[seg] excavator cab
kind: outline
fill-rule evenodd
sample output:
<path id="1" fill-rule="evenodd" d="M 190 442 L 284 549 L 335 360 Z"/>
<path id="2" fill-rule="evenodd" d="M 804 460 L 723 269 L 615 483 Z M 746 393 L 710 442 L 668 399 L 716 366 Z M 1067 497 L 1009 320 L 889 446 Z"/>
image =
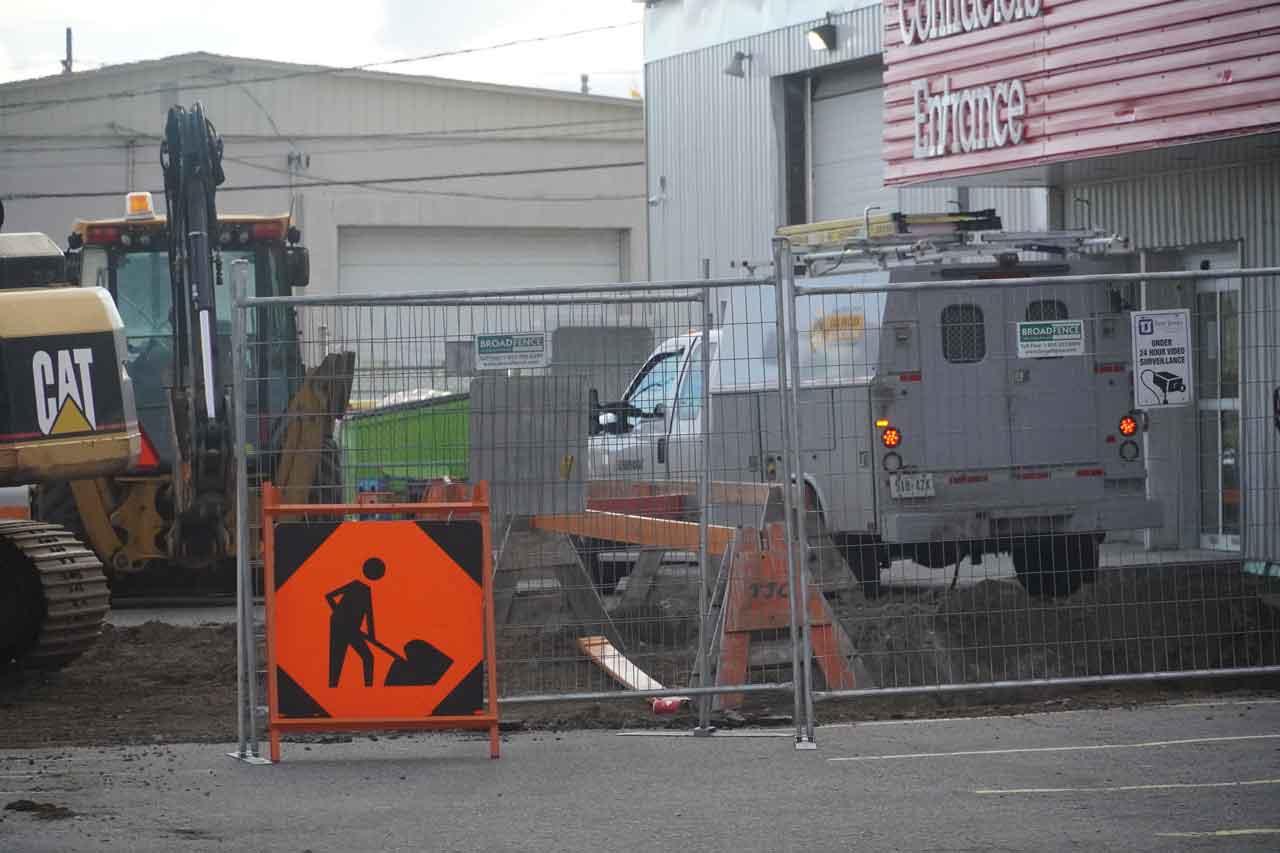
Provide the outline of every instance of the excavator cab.
<path id="1" fill-rule="evenodd" d="M 112 296 L 123 319 L 127 370 L 135 378 L 134 391 L 144 443 L 138 466 L 120 478 L 72 483 L 75 507 L 91 541 L 116 574 L 136 573 L 154 559 L 199 568 L 233 556 L 228 537 L 233 501 L 218 502 L 203 524 L 189 524 L 179 542 L 172 537 L 177 490 L 183 486 L 172 474 L 190 452 L 192 430 L 172 395 L 176 371 L 181 369 L 176 347 L 184 346 L 190 332 L 182 328 L 174 305 L 167 217 L 156 213 L 151 193 L 129 193 L 124 218 L 77 221 L 68 242 L 81 286 L 105 288 Z M 243 260 L 249 272 L 246 296 L 283 296 L 309 283 L 309 257 L 299 231 L 285 214 L 219 216 L 214 234 L 219 262 L 213 285 L 212 330 L 216 357 L 211 373 L 218 381 L 217 395 L 229 395 L 232 372 L 232 271 Z M 257 378 L 247 390 L 247 414 L 252 424 L 254 412 L 282 412 L 305 381 L 296 318 L 290 307 L 270 306 L 253 309 L 245 319 L 248 341 L 246 375 Z M 271 447 L 275 438 L 271 422 L 258 418 L 259 429 L 246 437 L 252 447 Z M 230 473 L 230 458 L 216 463 Z M 64 524 L 71 512 L 62 507 Z"/>

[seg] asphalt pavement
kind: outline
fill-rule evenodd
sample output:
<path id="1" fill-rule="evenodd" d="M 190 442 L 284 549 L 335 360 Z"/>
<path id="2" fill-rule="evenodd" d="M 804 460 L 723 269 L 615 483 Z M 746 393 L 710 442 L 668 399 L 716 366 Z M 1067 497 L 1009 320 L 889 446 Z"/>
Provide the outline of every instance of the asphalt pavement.
<path id="1" fill-rule="evenodd" d="M 1280 697 L 1263 696 L 1171 705 L 950 720 L 898 721 L 822 727 L 816 751 L 796 751 L 787 731 L 742 731 L 705 738 L 605 732 L 517 733 L 504 738 L 502 759 L 490 761 L 484 741 L 459 735 L 359 736 L 330 743 L 286 743 L 280 766 L 249 766 L 226 757 L 218 744 L 0 752 L 0 803 L 26 799 L 63 807 L 74 814 L 42 821 L 29 812 L 0 811 L 0 848 L 14 853 L 91 850 L 166 851 L 207 850 L 320 851 L 761 850 L 1274 850 L 1280 847 Z"/>

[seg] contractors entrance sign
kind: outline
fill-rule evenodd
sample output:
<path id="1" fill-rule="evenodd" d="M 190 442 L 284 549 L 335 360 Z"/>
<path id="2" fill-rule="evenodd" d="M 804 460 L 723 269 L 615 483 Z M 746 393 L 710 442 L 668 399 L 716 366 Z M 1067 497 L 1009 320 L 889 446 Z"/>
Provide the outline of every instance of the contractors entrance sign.
<path id="1" fill-rule="evenodd" d="M 1235 3 L 1152 0 L 1142 3 L 1067 2 L 1063 0 L 884 0 L 885 111 L 883 148 L 887 185 L 906 185 L 1168 146 L 1212 137 L 1269 132 L 1280 127 L 1280 35 L 1280 5 L 1244 0 Z"/>
<path id="2" fill-rule="evenodd" d="M 987 85 L 952 89 L 950 77 L 944 74 L 932 80 L 926 75 L 911 81 L 913 137 L 912 157 L 917 159 L 943 156 L 1020 144 L 1025 139 L 1026 87 L 1021 79 L 1002 80 Z M 1042 8 L 1041 0 L 902 0 L 898 6 L 898 24 L 902 42 L 907 48 L 967 33 L 981 32 L 998 25 L 1014 23 L 1039 16 Z"/>
<path id="3" fill-rule="evenodd" d="M 903 0 L 898 5 L 898 23 L 902 41 L 909 45 L 990 28 L 1037 16 L 1042 12 L 1043 0 Z"/>

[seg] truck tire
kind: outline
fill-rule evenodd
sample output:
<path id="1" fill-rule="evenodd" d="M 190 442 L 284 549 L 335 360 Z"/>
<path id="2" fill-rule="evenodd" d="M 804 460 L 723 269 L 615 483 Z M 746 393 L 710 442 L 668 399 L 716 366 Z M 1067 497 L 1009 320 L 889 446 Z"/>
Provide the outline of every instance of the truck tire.
<path id="1" fill-rule="evenodd" d="M 1013 546 L 1011 552 L 1017 577 L 1029 594 L 1034 596 L 1065 597 L 1076 593 L 1083 584 L 1095 581 L 1099 552 L 1099 541 L 1090 533 L 1029 538 Z"/>
<path id="2" fill-rule="evenodd" d="M 880 553 L 882 549 L 876 543 L 866 541 L 860 538 L 846 535 L 838 538 L 837 543 L 850 571 L 860 584 L 864 597 L 868 599 L 877 598 L 881 591 L 880 573 L 881 569 Z"/>

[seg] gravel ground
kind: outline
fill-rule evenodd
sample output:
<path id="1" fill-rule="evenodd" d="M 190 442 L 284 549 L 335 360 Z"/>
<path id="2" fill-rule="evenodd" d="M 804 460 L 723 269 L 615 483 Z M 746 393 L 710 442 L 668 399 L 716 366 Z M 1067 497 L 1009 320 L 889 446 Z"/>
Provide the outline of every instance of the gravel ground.
<path id="1" fill-rule="evenodd" d="M 879 687 L 903 687 L 1274 665 L 1280 662 L 1280 625 L 1275 612 L 1260 604 L 1257 580 L 1221 563 L 1139 567 L 1107 572 L 1068 600 L 1030 599 L 1015 580 L 986 580 L 952 591 L 944 584 L 916 590 L 889 590 L 874 601 L 848 589 L 833 601 L 833 609 L 860 654 L 863 672 Z M 70 745 L 225 741 L 235 737 L 235 637 L 232 623 L 193 625 L 148 623 L 106 626 L 100 643 L 66 670 L 50 674 L 31 673 L 0 685 L 0 748 Z M 577 648 L 579 636 L 602 633 L 602 626 L 575 622 L 555 592 L 524 597 L 515 624 L 502 627 L 498 635 L 500 691 L 503 696 L 618 690 L 618 685 Z M 1242 686 L 1238 680 L 1119 686 L 1081 690 L 882 696 L 818 703 L 821 720 L 851 720 L 1019 712 L 1045 707 L 1126 705 Z M 683 579 L 658 587 L 643 611 L 613 612 L 613 623 L 632 662 L 669 687 L 687 684 L 695 668 L 696 600 Z M 636 727 L 688 728 L 695 722 L 690 708 L 674 716 L 654 717 L 644 699 L 503 705 L 508 728 L 565 729 Z M 717 725 L 791 724 L 791 694 L 750 694 L 741 708 L 715 715 Z M 790 667 L 753 670 L 752 680 L 785 681 Z M 1242 684 L 1272 689 L 1276 680 L 1254 679 Z"/>

